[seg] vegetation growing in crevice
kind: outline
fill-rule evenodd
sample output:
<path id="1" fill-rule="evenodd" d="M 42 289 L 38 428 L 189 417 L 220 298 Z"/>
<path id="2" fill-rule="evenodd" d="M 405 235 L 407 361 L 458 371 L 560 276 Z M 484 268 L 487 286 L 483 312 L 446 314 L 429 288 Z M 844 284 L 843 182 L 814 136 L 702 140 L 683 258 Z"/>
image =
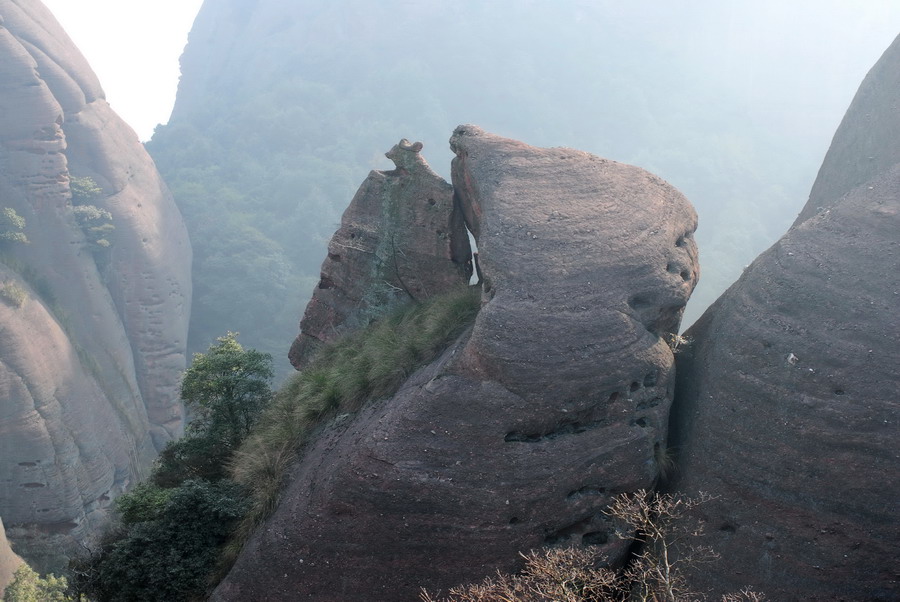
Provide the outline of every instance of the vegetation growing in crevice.
<path id="1" fill-rule="evenodd" d="M 13 307 L 20 308 L 25 304 L 28 298 L 28 294 L 27 291 L 15 282 L 4 282 L 0 288 L 0 297 L 4 302 Z"/>
<path id="2" fill-rule="evenodd" d="M 108 260 L 108 250 L 112 244 L 111 238 L 115 229 L 112 213 L 93 204 L 103 197 L 103 190 L 93 179 L 87 176 L 82 177 L 70 176 L 70 188 L 72 197 L 72 210 L 76 223 L 81 229 L 99 267 L 103 268 Z"/>
<path id="3" fill-rule="evenodd" d="M 29 242 L 24 232 L 26 223 L 25 219 L 21 216 L 11 207 L 4 207 L 0 212 L 0 242 L 10 242 L 27 244 Z"/>
<path id="4" fill-rule="evenodd" d="M 480 287 L 465 287 L 451 293 L 435 297 L 423 303 L 410 305 L 384 318 L 362 331 L 351 334 L 323 348 L 308 367 L 291 378 L 279 391 L 257 426 L 234 456 L 232 474 L 235 481 L 252 489 L 250 512 L 242 521 L 225 557 L 226 564 L 233 559 L 254 527 L 274 509 L 285 470 L 295 457 L 296 450 L 311 437 L 317 426 L 338 415 L 357 412 L 368 399 L 375 399 L 391 395 L 413 371 L 432 360 L 472 323 L 480 307 Z"/>

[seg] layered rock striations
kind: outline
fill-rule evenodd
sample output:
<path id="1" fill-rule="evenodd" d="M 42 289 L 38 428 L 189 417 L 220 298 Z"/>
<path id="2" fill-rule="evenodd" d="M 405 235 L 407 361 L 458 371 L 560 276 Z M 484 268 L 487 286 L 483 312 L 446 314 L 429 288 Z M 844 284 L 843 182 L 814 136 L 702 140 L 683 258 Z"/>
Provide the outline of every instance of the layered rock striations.
<path id="1" fill-rule="evenodd" d="M 482 309 L 473 327 L 436 361 L 413 375 L 392 398 L 373 402 L 358 415 L 333 425 L 308 447 L 290 475 L 278 508 L 251 538 L 230 574 L 214 593 L 213 600 L 352 600 L 414 599 L 420 587 L 445 588 L 502 570 L 518 569 L 519 552 L 546 545 L 588 545 L 621 560 L 628 544 L 616 538 L 603 510 L 614 494 L 654 485 L 659 473 L 658 459 L 666 444 L 668 412 L 674 386 L 673 355 L 665 339 L 678 328 L 679 316 L 697 280 L 694 210 L 678 191 L 644 170 L 568 149 L 540 149 L 464 125 L 453 134 L 453 179 L 457 201 L 478 241 L 484 284 Z"/>
<path id="2" fill-rule="evenodd" d="M 185 365 L 185 341 L 190 302 L 190 247 L 181 218 L 170 195 L 133 131 L 112 112 L 92 71 L 49 12 L 38 1 L 0 1 L 0 211 L 10 210 L 25 222 L 9 230 L 21 236 L 0 241 L 0 284 L 7 292 L 0 304 L 0 511 L 12 541 L 25 554 L 56 556 L 75 541 L 89 538 L 116 494 L 145 474 L 158 449 L 183 429 L 183 411 L 178 398 L 178 378 Z M 89 205 L 108 213 L 113 230 L 104 230 L 103 239 L 77 216 L 71 199 L 73 178 L 90 178 L 99 188 Z"/>
<path id="3" fill-rule="evenodd" d="M 335 339 L 345 332 L 359 329 L 400 304 L 427 299 L 430 295 L 446 291 L 464 281 L 472 269 L 470 247 L 461 211 L 454 208 L 453 187 L 432 171 L 420 153 L 423 144 L 402 140 L 385 155 L 397 165 L 393 171 L 372 171 L 360 188 L 342 217 L 341 227 L 331 238 L 319 281 L 301 322 L 301 332 L 292 346 L 289 357 L 293 366 L 299 370 L 319 345 Z"/>
<path id="4" fill-rule="evenodd" d="M 898 456 L 896 449 L 900 416 L 900 137 L 885 134 L 900 129 L 895 84 L 900 73 L 900 41 L 896 41 L 867 77 L 833 141 L 809 201 L 795 226 L 747 269 L 742 278 L 687 332 L 695 343 L 679 360 L 677 401 L 673 413 L 676 439 L 682 450 L 677 490 L 690 494 L 701 489 L 719 497 L 703 508 L 708 529 L 702 540 L 722 555 L 718 562 L 689 570 L 691 583 L 719 594 L 749 585 L 777 600 L 892 600 L 900 597 L 900 575 L 895 564 L 900 552 Z M 868 141 L 867 155 L 878 158 L 880 169 L 859 153 L 861 141 Z"/>

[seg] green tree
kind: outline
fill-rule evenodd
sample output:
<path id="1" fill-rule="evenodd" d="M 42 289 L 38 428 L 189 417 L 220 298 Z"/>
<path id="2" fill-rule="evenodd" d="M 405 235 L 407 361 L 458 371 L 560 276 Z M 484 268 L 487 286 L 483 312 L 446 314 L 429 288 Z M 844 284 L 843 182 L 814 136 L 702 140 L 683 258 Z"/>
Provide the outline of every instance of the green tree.
<path id="1" fill-rule="evenodd" d="M 23 233 L 26 223 L 25 219 L 21 216 L 11 207 L 4 207 L 0 212 L 0 241 L 28 243 L 27 236 Z"/>
<path id="2" fill-rule="evenodd" d="M 194 417 L 184 438 L 169 443 L 159 457 L 153 480 L 159 487 L 175 487 L 189 479 L 202 479 L 217 481 L 226 476 L 226 466 L 233 453 L 248 434 L 274 395 L 270 385 L 273 374 L 271 355 L 252 349 L 244 349 L 236 340 L 237 334 L 229 332 L 206 352 L 196 354 L 182 381 L 181 396 Z"/>
<path id="3" fill-rule="evenodd" d="M 97 249 L 108 249 L 111 245 L 109 238 L 115 227 L 112 223 L 113 218 L 110 212 L 93 205 L 77 205 L 72 208 L 77 223 L 81 227 L 91 246 Z"/>
<path id="4" fill-rule="evenodd" d="M 43 578 L 26 564 L 21 566 L 14 574 L 14 579 L 4 590 L 3 602 L 64 602 L 69 599 L 65 594 L 68 586 L 67 581 L 64 577 L 57 577 L 51 574 Z"/>
<path id="5" fill-rule="evenodd" d="M 82 177 L 70 176 L 70 187 L 73 205 L 83 205 L 88 204 L 100 198 L 103 193 L 102 189 L 91 177 L 87 176 Z"/>
<path id="6" fill-rule="evenodd" d="M 237 341 L 237 334 L 229 332 L 208 349 L 208 353 L 195 353 L 191 366 L 185 373 L 181 388 L 181 397 L 195 416 L 190 426 L 191 431 L 218 439 L 225 447 L 234 448 L 246 436 L 273 395 L 270 384 L 273 377 L 272 355 L 252 349 L 245 350 Z"/>
<path id="7" fill-rule="evenodd" d="M 73 590 L 97 602 L 178 602 L 201 599 L 219 556 L 219 550 L 229 536 L 235 523 L 245 512 L 246 500 L 240 487 L 228 481 L 213 483 L 190 480 L 162 495 L 151 487 L 137 494 L 128 506 L 129 515 L 121 518 L 138 522 L 125 522 L 124 528 L 112 534 L 92 556 L 75 562 L 72 567 Z"/>

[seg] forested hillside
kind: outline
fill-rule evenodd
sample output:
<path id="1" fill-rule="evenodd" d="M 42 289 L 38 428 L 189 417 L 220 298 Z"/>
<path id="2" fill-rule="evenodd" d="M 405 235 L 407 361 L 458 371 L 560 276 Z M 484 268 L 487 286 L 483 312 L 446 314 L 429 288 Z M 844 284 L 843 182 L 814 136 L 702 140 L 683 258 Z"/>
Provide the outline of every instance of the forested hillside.
<path id="1" fill-rule="evenodd" d="M 204 3 L 182 60 L 183 76 L 170 124 L 160 127 L 147 146 L 172 189 L 189 227 L 195 251 L 191 348 L 199 351 L 227 330 L 240 331 L 246 344 L 275 354 L 278 371 L 289 371 L 285 356 L 303 308 L 315 284 L 326 241 L 338 224 L 339 216 L 368 170 L 389 165 L 381 155 L 402 137 L 425 142 L 423 154 L 439 174 L 448 176 L 450 154 L 446 140 L 457 123 L 470 123 L 542 146 L 570 146 L 650 169 L 678 187 L 699 209 L 703 274 L 684 323 L 689 324 L 797 215 L 832 133 L 860 78 L 890 39 L 874 42 L 871 57 L 841 52 L 838 46 L 869 38 L 878 13 L 861 9 L 830 15 L 827 27 L 806 17 L 814 4 L 706 3 L 702 11 L 656 4 L 653 9 L 614 1 L 411 2 L 407 0 L 316 2 L 284 0 L 226 0 Z M 843 27 L 833 49 L 823 42 L 836 22 Z"/>

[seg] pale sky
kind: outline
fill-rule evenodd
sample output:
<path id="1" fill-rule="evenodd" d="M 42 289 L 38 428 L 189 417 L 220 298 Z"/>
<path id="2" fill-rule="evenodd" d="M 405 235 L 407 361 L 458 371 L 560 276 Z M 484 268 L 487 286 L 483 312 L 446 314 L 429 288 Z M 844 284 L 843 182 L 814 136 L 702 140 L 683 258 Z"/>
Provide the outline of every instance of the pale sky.
<path id="1" fill-rule="evenodd" d="M 187 41 L 187 35 L 203 0 L 41 0 L 51 11 L 84 55 L 98 77 L 112 108 L 135 130 L 143 142 L 150 138 L 156 125 L 168 121 L 174 102 L 180 70 L 178 60 Z"/>

